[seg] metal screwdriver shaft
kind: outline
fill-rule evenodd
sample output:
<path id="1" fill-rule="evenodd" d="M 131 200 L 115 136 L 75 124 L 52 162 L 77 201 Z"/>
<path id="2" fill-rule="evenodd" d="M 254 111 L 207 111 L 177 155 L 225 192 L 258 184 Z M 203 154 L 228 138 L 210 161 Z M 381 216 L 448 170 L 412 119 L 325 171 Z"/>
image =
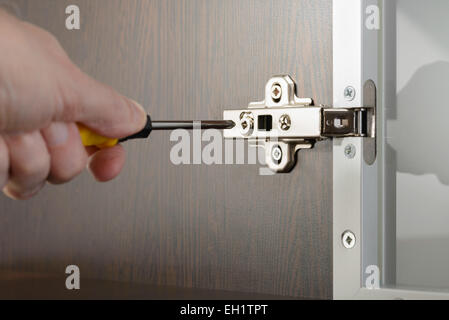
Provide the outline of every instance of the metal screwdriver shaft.
<path id="1" fill-rule="evenodd" d="M 170 130 L 181 129 L 192 130 L 197 128 L 200 129 L 232 129 L 236 124 L 232 121 L 224 121 L 152 121 L 152 130 Z"/>
<path id="2" fill-rule="evenodd" d="M 232 129 L 236 124 L 232 121 L 227 120 L 219 121 L 212 121 L 208 120 L 204 121 L 152 121 L 150 116 L 148 114 L 146 126 L 139 132 L 133 135 L 119 140 L 119 142 L 124 142 L 128 140 L 139 139 L 145 139 L 149 136 L 152 131 L 183 129 L 187 130 L 200 129 Z"/>

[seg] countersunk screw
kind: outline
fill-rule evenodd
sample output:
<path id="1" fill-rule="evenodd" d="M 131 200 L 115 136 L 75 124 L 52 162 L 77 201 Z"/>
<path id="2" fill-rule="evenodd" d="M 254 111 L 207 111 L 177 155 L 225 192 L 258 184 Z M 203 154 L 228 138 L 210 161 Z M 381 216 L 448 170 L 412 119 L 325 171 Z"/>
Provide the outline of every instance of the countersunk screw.
<path id="1" fill-rule="evenodd" d="M 356 148 L 353 144 L 349 144 L 345 147 L 344 152 L 345 156 L 349 159 L 353 159 L 355 157 L 356 153 Z"/>
<path id="2" fill-rule="evenodd" d="M 356 238 L 353 232 L 348 230 L 344 232 L 342 236 L 342 240 L 343 246 L 347 249 L 351 249 L 355 247 L 356 243 Z"/>
<path id="3" fill-rule="evenodd" d="M 280 146 L 278 145 L 277 145 L 272 148 L 271 155 L 273 162 L 277 163 L 275 164 L 280 164 L 282 160 L 282 150 Z"/>
<path id="4" fill-rule="evenodd" d="M 281 130 L 286 131 L 290 129 L 291 125 L 291 119 L 289 115 L 285 114 L 281 116 L 279 120 L 279 125 L 281 129 Z"/>
<path id="5" fill-rule="evenodd" d="M 354 87 L 350 86 L 349 86 L 344 89 L 344 96 L 347 101 L 352 101 L 354 100 L 356 95 L 356 91 Z"/>
<path id="6" fill-rule="evenodd" d="M 282 94 L 282 88 L 279 83 L 274 83 L 271 90 L 271 98 L 272 98 L 274 102 L 279 102 L 281 100 Z"/>

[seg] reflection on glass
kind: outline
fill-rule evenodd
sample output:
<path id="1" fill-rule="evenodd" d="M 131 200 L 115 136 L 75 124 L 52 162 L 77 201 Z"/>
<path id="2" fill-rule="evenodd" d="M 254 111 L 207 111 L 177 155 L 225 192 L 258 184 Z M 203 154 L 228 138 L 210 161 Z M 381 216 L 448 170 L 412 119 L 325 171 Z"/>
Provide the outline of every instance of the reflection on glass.
<path id="1" fill-rule="evenodd" d="M 449 288 L 449 124 L 449 0 L 397 0 L 396 86 L 397 90 L 396 105 L 386 106 L 386 136 L 388 159 L 386 166 L 396 166 L 396 176 L 391 181 L 396 180 L 396 226 L 397 246 L 396 250 L 397 286 Z"/>

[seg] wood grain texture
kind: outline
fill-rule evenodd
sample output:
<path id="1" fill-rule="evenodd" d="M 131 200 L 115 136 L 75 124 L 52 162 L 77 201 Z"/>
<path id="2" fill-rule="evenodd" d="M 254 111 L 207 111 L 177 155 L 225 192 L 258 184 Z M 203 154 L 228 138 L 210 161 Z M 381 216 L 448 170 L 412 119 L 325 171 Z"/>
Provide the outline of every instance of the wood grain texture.
<path id="1" fill-rule="evenodd" d="M 332 290 L 332 165 L 331 142 L 319 143 L 314 150 L 299 153 L 297 167 L 289 174 L 264 177 L 258 175 L 258 166 L 228 165 L 208 166 L 204 165 L 176 166 L 171 163 L 169 133 L 154 132 L 149 142 L 127 142 L 128 157 L 126 167 L 118 179 L 108 184 L 98 184 L 86 173 L 68 185 L 57 187 L 49 186 L 35 199 L 25 202 L 15 202 L 0 196 L 0 268 L 14 271 L 63 273 L 68 264 L 79 265 L 83 277 L 154 285 L 312 298 L 330 298 Z M 154 119 L 221 119 L 223 109 L 244 107 L 251 101 L 262 100 L 264 84 L 272 75 L 289 74 L 298 82 L 298 95 L 313 98 L 317 104 L 332 104 L 332 75 L 331 0 L 98 0 L 94 1 L 82 0 L 15 0 L 23 18 L 54 33 L 70 56 L 84 71 L 143 104 Z M 81 31 L 65 30 L 65 6 L 76 3 L 81 8 Z"/>

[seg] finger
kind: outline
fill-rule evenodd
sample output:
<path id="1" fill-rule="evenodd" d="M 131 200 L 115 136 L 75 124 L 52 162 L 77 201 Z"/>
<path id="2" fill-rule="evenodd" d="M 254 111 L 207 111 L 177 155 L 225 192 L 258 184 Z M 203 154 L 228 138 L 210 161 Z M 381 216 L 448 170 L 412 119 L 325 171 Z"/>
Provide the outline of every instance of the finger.
<path id="1" fill-rule="evenodd" d="M 51 183 L 56 184 L 64 183 L 69 181 L 79 174 L 86 168 L 88 157 L 85 149 L 81 142 L 77 126 L 73 123 L 54 122 L 48 127 L 41 131 L 47 145 L 51 160 L 50 165 L 50 173 L 47 180 Z"/>
<path id="2" fill-rule="evenodd" d="M 9 150 L 10 168 L 10 176 L 8 181 L 3 190 L 5 194 L 15 199 L 28 199 L 37 193 L 44 185 L 50 170 L 50 157 L 44 139 L 39 131 L 15 135 L 9 135 L 4 138 Z"/>
<path id="3" fill-rule="evenodd" d="M 145 110 L 137 103 L 119 94 L 111 88 L 89 77 L 73 65 L 70 69 L 70 73 L 66 78 L 68 79 L 61 88 L 64 102 L 64 107 L 60 118 L 64 121 L 79 122 L 85 125 L 96 132 L 107 137 L 116 138 L 126 137 L 139 131 L 145 126 L 147 118 Z"/>
<path id="4" fill-rule="evenodd" d="M 119 174 L 122 169 L 124 165 L 125 159 L 125 152 L 122 146 L 118 145 L 112 148 L 104 149 L 100 150 L 93 154 L 90 160 L 88 165 L 89 169 L 97 180 L 101 182 L 105 182 L 113 179 Z"/>
<path id="5" fill-rule="evenodd" d="M 9 154 L 7 146 L 3 138 L 0 135 L 0 189 L 4 187 L 8 179 L 9 163 Z"/>
<path id="6" fill-rule="evenodd" d="M 85 149 L 89 157 L 92 156 L 92 155 L 100 150 L 98 147 L 92 146 L 87 146 L 89 147 L 85 147 Z"/>

